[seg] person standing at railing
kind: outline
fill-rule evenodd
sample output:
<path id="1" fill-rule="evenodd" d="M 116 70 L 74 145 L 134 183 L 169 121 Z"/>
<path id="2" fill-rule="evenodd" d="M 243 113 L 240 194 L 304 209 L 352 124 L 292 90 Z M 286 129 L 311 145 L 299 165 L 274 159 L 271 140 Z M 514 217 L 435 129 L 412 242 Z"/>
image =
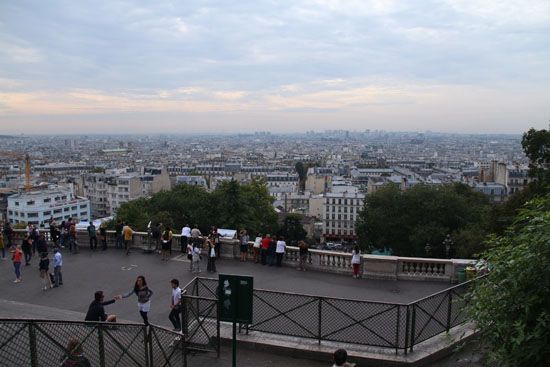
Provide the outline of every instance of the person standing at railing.
<path id="1" fill-rule="evenodd" d="M 102 244 L 102 249 L 103 251 L 107 250 L 107 232 L 106 223 L 104 222 L 103 221 L 100 225 L 99 231 L 100 235 L 100 239 Z"/>
<path id="2" fill-rule="evenodd" d="M 161 246 L 162 252 L 162 256 L 161 260 L 166 261 L 169 259 L 169 254 L 172 244 L 173 233 L 172 232 L 169 226 L 168 225 L 162 235 L 162 248 Z"/>
<path id="3" fill-rule="evenodd" d="M 65 221 L 62 221 L 59 228 L 60 234 L 60 240 L 61 248 L 64 248 L 66 243 L 67 243 L 67 234 L 68 234 Z"/>
<path id="4" fill-rule="evenodd" d="M 301 240 L 298 244 L 299 250 L 299 265 L 298 270 L 305 271 L 306 271 L 306 265 L 308 256 L 308 252 L 309 252 L 307 243 L 305 241 Z"/>
<path id="5" fill-rule="evenodd" d="M 186 248 L 187 255 L 190 255 L 189 248 L 191 233 L 191 229 L 189 225 L 190 224 L 185 224 L 181 231 L 181 236 L 180 238 L 182 250 L 184 249 L 182 248 Z M 191 247 L 192 249 L 192 244 Z"/>
<path id="6" fill-rule="evenodd" d="M 118 249 L 122 249 L 123 247 L 123 230 L 124 226 L 121 220 L 119 219 L 116 224 L 115 226 L 115 230 L 116 240 L 115 247 Z"/>
<path id="7" fill-rule="evenodd" d="M 275 236 L 273 236 L 270 240 L 267 255 L 267 263 L 269 266 L 273 266 L 274 261 L 276 254 L 277 241 L 277 237 Z"/>
<path id="8" fill-rule="evenodd" d="M 5 244 L 4 239 L 4 235 L 1 231 L 0 234 L 0 248 L 2 252 L 2 260 L 6 260 Z"/>
<path id="9" fill-rule="evenodd" d="M 198 224 L 195 224 L 191 230 L 191 232 L 190 230 L 191 238 L 194 247 L 196 246 L 200 246 L 201 242 L 202 233 L 198 227 Z"/>
<path id="10" fill-rule="evenodd" d="M 207 271 L 210 272 L 215 273 L 216 271 L 216 263 L 215 265 L 216 259 L 216 251 L 215 246 L 213 242 L 213 239 L 211 237 L 206 239 L 206 248 L 208 256 Z"/>
<path id="11" fill-rule="evenodd" d="M 192 272 L 195 273 L 200 273 L 201 271 L 200 267 L 201 257 L 201 252 L 200 245 L 193 244 L 192 261 Z"/>
<path id="12" fill-rule="evenodd" d="M 23 239 L 21 247 L 24 254 L 25 261 L 25 265 L 28 266 L 30 265 L 30 261 L 32 257 L 32 241 L 29 235 L 27 234 L 26 234 L 24 239 Z"/>
<path id="13" fill-rule="evenodd" d="M 260 252 L 261 264 L 266 266 L 267 262 L 267 256 L 269 249 L 269 245 L 271 241 L 270 236 L 270 234 L 266 234 L 264 238 L 262 239 Z"/>
<path id="14" fill-rule="evenodd" d="M 360 277 L 359 272 L 360 274 L 361 254 L 360 249 L 358 245 L 356 245 L 352 251 L 352 257 L 351 262 L 353 269 L 353 277 L 358 279 Z"/>
<path id="15" fill-rule="evenodd" d="M 137 276 L 137 278 L 133 289 L 127 293 L 119 296 L 118 298 L 126 298 L 134 294 L 138 297 L 138 306 L 139 312 L 146 326 L 150 325 L 149 324 L 148 317 L 148 313 L 150 310 L 151 302 L 151 298 L 154 292 L 148 288 L 147 283 L 143 275 Z"/>
<path id="16" fill-rule="evenodd" d="M 130 248 L 133 238 L 134 231 L 130 227 L 127 222 L 124 222 L 124 226 L 122 230 L 126 252 L 127 256 L 130 252 Z"/>
<path id="17" fill-rule="evenodd" d="M 253 246 L 253 261 L 254 263 L 258 263 L 260 260 L 260 249 L 262 241 L 262 234 L 260 233 L 258 233 L 255 239 Z"/>
<path id="18" fill-rule="evenodd" d="M 172 293 L 170 309 L 169 319 L 174 327 L 173 331 L 177 331 L 177 332 L 181 331 L 181 322 L 179 317 L 181 310 L 181 289 L 179 286 L 179 282 L 176 278 L 171 280 Z"/>
<path id="19" fill-rule="evenodd" d="M 286 243 L 283 236 L 280 236 L 276 244 L 276 251 L 277 267 L 281 267 L 282 265 L 283 256 L 284 256 L 286 248 Z"/>
<path id="20" fill-rule="evenodd" d="M 246 230 L 242 229 L 240 232 L 239 236 L 240 250 L 240 260 L 241 262 L 245 262 L 247 258 L 248 246 L 249 237 Z"/>
<path id="21" fill-rule="evenodd" d="M 12 247 L 13 245 L 12 239 L 13 235 L 13 230 L 9 221 L 4 224 L 3 230 L 2 230 L 5 237 L 5 240 L 8 247 Z"/>
<path id="22" fill-rule="evenodd" d="M 210 236 L 215 248 L 216 255 L 217 259 L 221 257 L 221 246 L 220 235 L 216 226 L 212 226 Z"/>
<path id="23" fill-rule="evenodd" d="M 88 224 L 87 230 L 89 238 L 89 242 L 90 250 L 95 251 L 97 248 L 97 235 L 96 228 L 92 221 L 90 221 L 89 226 Z"/>

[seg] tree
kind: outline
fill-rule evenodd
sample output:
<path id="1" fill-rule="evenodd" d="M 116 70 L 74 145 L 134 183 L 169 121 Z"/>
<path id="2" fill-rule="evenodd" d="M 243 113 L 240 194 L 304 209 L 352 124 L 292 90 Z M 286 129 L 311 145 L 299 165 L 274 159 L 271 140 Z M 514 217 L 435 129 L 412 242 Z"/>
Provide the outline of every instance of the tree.
<path id="1" fill-rule="evenodd" d="M 550 201 L 550 194 L 533 199 L 519 213 L 516 220 L 503 236 L 492 238 L 489 242 L 490 249 L 483 256 L 493 267 L 487 278 L 475 282 L 471 295 L 471 305 L 468 310 L 482 333 L 484 340 L 488 341 L 491 347 L 490 357 L 502 366 L 540 366 L 547 365 L 550 358 L 550 301 L 549 293 L 550 283 Z"/>
<path id="2" fill-rule="evenodd" d="M 289 244 L 294 241 L 302 240 L 306 238 L 307 233 L 304 229 L 301 223 L 302 215 L 295 213 L 290 213 L 285 216 L 283 223 L 279 232 L 280 235 L 284 236 L 287 241 L 289 241 Z"/>
<path id="3" fill-rule="evenodd" d="M 367 195 L 363 209 L 359 214 L 356 230 L 359 237 L 359 244 L 363 249 L 382 248 L 391 248 L 397 256 L 416 256 L 445 257 L 449 255 L 444 242 L 448 234 L 453 239 L 453 250 L 470 256 L 474 254 L 463 250 L 467 248 L 478 251 L 471 243 L 478 239 L 480 244 L 486 232 L 489 206 L 489 200 L 482 194 L 474 191 L 468 186 L 461 184 L 436 187 L 425 185 L 417 185 L 406 191 L 401 191 L 397 185 L 389 185 L 372 194 Z"/>
<path id="4" fill-rule="evenodd" d="M 530 161 L 529 166 L 530 170 L 530 174 L 532 177 L 536 177 L 538 182 L 544 185 L 550 182 L 550 131 L 545 129 L 541 130 L 536 130 L 531 128 L 528 132 L 524 133 L 522 139 L 522 146 L 525 153 Z"/>

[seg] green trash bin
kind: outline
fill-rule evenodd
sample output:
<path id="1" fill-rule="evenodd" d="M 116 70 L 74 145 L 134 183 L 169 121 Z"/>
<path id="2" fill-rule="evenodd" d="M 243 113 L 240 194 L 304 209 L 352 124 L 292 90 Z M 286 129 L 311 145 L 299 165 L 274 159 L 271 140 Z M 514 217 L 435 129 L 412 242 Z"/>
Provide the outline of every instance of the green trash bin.
<path id="1" fill-rule="evenodd" d="M 476 275 L 476 271 L 475 267 L 469 267 L 471 266 L 465 268 L 466 275 L 466 280 L 471 280 L 475 279 Z"/>
<path id="2" fill-rule="evenodd" d="M 466 272 L 464 268 L 459 268 L 457 271 L 457 280 L 459 284 L 462 283 L 464 283 L 466 280 Z"/>

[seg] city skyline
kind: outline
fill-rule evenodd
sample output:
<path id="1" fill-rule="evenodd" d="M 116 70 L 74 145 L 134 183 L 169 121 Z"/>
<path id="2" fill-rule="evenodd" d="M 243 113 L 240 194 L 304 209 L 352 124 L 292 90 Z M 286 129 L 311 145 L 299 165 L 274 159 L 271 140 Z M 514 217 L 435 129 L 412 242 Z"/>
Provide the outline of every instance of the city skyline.
<path id="1" fill-rule="evenodd" d="M 446 1 L 414 3 L 377 1 L 301 1 L 284 3 L 254 2 L 226 5 L 214 3 L 189 3 L 185 4 L 99 1 L 91 5 L 66 1 L 47 3 L 35 1 L 6 2 L 0 3 L 0 134 L 181 133 L 236 133 L 262 131 L 285 133 L 342 129 L 353 131 L 373 130 L 453 133 L 520 134 L 531 128 L 548 128 L 550 97 L 550 42 L 547 36 L 550 22 L 550 3 L 539 1 L 484 1 Z"/>

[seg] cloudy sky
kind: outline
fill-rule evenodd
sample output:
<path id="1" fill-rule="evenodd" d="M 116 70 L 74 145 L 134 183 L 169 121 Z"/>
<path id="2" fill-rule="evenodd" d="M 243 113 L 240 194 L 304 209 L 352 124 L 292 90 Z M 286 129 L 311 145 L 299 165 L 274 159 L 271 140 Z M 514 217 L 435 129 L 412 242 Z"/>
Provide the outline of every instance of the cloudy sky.
<path id="1" fill-rule="evenodd" d="M 547 128 L 550 117 L 550 0 L 493 0 L 390 1 L 377 0 L 207 1 L 146 1 L 106 0 L 84 1 L 0 0 L 0 133 L 75 133 L 106 132 L 129 133 L 285 131 L 290 132 L 327 129 L 417 131 L 520 133 L 530 127 Z"/>

